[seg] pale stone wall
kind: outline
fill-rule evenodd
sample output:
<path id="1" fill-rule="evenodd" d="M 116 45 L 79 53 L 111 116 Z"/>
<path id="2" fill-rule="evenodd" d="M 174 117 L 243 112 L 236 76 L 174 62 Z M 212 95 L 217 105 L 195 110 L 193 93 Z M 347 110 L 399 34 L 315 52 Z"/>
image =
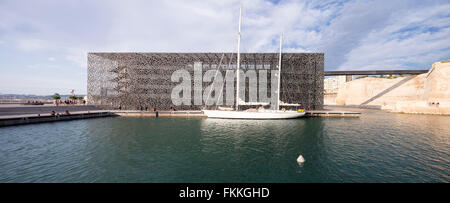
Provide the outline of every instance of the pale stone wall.
<path id="1" fill-rule="evenodd" d="M 423 97 L 423 99 L 429 102 L 450 101 L 450 62 L 444 63 L 438 62 L 433 64 L 431 69 L 427 74 L 427 79 L 425 85 L 425 91 Z"/>
<path id="2" fill-rule="evenodd" d="M 443 115 L 450 115 L 450 62 L 448 61 L 446 62 L 438 62 L 434 63 L 428 73 L 424 74 L 426 79 L 423 90 L 423 94 L 421 98 L 417 100 L 413 101 L 401 101 L 397 102 L 394 108 L 392 108 L 392 112 L 411 113 L 438 114 Z"/>
<path id="3" fill-rule="evenodd" d="M 392 79 L 369 77 L 359 79 L 345 83 L 339 90 L 336 100 L 336 105 L 381 105 L 382 109 L 391 110 L 392 112 L 415 113 L 450 115 L 450 62 L 435 62 L 432 66 L 428 73 L 415 76 L 403 77 Z"/>
<path id="4" fill-rule="evenodd" d="M 406 77 L 401 77 L 392 79 L 371 77 L 367 77 L 348 82 L 343 84 L 339 90 L 336 100 L 336 105 L 360 105 L 401 81 L 406 79 Z M 410 80 L 398 87 L 388 92 L 382 96 L 365 105 L 394 105 L 398 101 L 411 100 L 416 100 L 422 97 L 425 78 L 424 74 L 416 76 Z"/>
<path id="5" fill-rule="evenodd" d="M 440 102 L 439 105 L 435 105 L 437 104 L 432 105 L 425 101 L 398 101 L 394 107 L 394 108 L 390 110 L 393 112 L 401 113 L 405 113 L 426 114 L 431 114 L 446 115 L 450 115 L 450 102 Z"/>
<path id="6" fill-rule="evenodd" d="M 337 93 L 325 93 L 324 96 L 324 105 L 336 105 L 336 101 Z"/>

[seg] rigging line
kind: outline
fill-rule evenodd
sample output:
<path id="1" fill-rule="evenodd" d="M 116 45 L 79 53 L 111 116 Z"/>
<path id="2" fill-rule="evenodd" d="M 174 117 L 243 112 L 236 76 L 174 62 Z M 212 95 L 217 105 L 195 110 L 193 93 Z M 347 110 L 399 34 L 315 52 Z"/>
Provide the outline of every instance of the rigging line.
<path id="1" fill-rule="evenodd" d="M 212 91 L 215 79 L 216 79 L 217 75 L 222 64 L 223 56 L 224 58 L 225 53 L 223 53 L 221 58 L 219 62 L 219 66 L 218 67 L 215 75 L 213 80 L 211 84 L 211 88 L 209 92 L 206 101 L 205 99 L 205 103 L 204 108 L 206 108 L 207 101 L 208 101 Z"/>
<path id="2" fill-rule="evenodd" d="M 215 105 L 216 109 L 215 107 L 216 111 L 218 106 L 218 101 L 219 101 L 223 94 L 223 90 L 225 82 L 223 80 L 222 85 L 222 86 L 220 90 L 220 93 L 216 102 L 216 107 Z M 230 61 L 228 67 L 230 67 L 233 59 L 233 53 L 234 55 L 233 51 L 231 54 Z M 225 76 L 226 78 L 226 73 Z"/>

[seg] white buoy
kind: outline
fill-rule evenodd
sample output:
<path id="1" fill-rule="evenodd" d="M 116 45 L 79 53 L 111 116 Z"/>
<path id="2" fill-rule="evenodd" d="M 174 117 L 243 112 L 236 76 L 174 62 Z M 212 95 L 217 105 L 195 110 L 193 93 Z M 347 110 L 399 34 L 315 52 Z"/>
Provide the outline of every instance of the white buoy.
<path id="1" fill-rule="evenodd" d="M 304 163 L 305 161 L 305 160 L 302 155 L 299 155 L 298 159 L 297 157 L 297 162 L 300 163 Z"/>

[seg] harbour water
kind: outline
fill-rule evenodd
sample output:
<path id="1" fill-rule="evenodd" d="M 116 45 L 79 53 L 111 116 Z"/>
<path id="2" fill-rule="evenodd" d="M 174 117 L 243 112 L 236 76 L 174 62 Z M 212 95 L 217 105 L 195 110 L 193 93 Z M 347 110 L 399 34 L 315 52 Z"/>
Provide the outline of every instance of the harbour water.
<path id="1" fill-rule="evenodd" d="M 116 117 L 6 127 L 0 128 L 0 182 L 450 182 L 450 117 L 446 116 L 394 114 L 376 110 L 357 110 L 362 112 L 361 118 L 305 118 L 290 120 L 232 120 L 197 118 Z M 306 162 L 300 165 L 295 161 L 300 154 L 305 158 Z"/>

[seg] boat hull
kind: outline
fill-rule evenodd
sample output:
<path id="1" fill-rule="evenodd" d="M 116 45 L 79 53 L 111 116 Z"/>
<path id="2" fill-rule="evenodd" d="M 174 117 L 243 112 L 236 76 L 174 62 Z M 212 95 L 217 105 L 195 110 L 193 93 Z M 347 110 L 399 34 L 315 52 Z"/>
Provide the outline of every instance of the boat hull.
<path id="1" fill-rule="evenodd" d="M 213 118 L 234 119 L 289 119 L 301 117 L 305 115 L 305 113 L 303 112 L 289 111 L 268 111 L 258 112 L 236 111 L 231 111 L 209 110 L 203 110 L 204 114 L 209 118 Z"/>

